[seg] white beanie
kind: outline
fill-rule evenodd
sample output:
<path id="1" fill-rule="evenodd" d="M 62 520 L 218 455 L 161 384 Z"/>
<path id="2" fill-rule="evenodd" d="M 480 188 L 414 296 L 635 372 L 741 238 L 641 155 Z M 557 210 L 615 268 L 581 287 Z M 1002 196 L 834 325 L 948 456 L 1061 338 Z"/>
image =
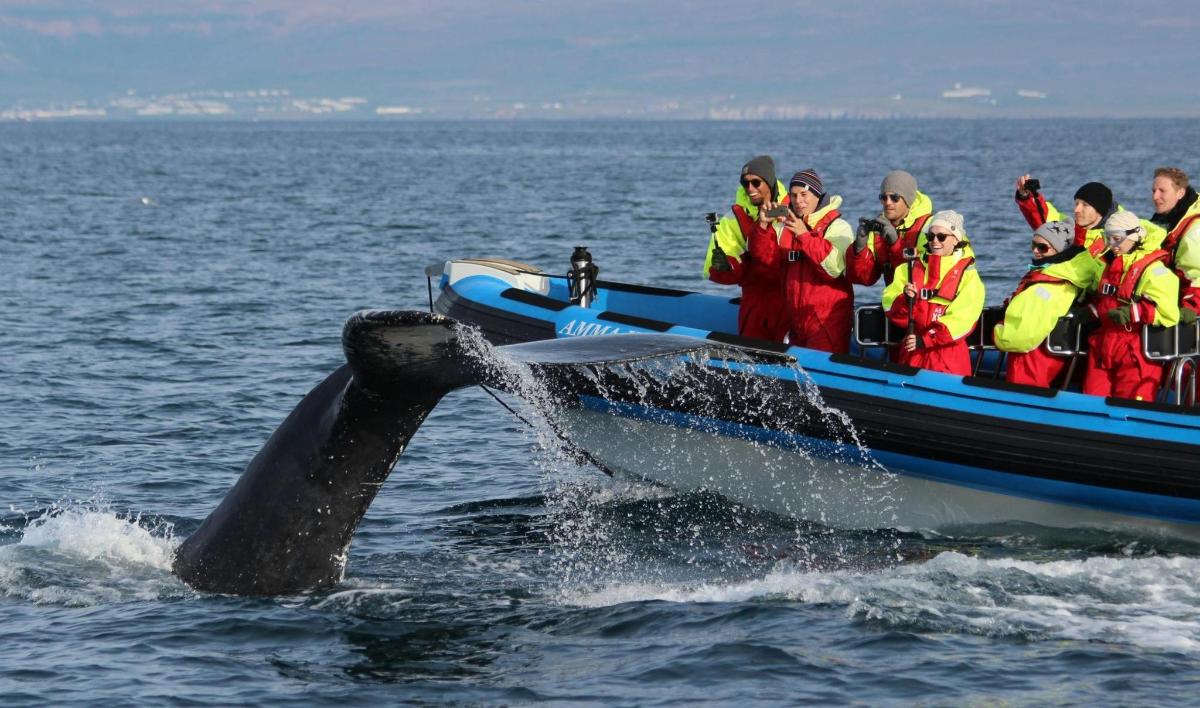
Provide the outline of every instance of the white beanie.
<path id="1" fill-rule="evenodd" d="M 1112 214 L 1104 221 L 1104 236 L 1110 245 L 1118 245 L 1127 239 L 1131 239 L 1138 243 L 1146 236 L 1146 231 L 1135 214 L 1129 211 L 1119 211 Z"/>
<path id="2" fill-rule="evenodd" d="M 955 211 L 951 210 L 943 210 L 934 214 L 930 220 L 928 229 L 931 230 L 935 226 L 941 226 L 950 232 L 960 240 L 965 240 L 964 222 L 962 215 Z"/>

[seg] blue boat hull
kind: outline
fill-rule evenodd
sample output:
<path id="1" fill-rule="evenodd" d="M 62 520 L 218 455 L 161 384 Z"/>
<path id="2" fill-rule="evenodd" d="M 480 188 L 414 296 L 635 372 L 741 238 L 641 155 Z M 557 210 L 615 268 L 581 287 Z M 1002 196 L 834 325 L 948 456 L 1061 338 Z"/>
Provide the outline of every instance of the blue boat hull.
<path id="1" fill-rule="evenodd" d="M 572 390 L 577 409 L 563 420 L 570 436 L 614 470 L 684 489 L 709 489 L 748 504 L 838 526 L 939 528 L 956 524 L 1014 520 L 1066 527 L 1095 524 L 1158 528 L 1200 539 L 1200 411 L 1007 385 L 989 378 L 956 376 L 902 367 L 861 356 L 837 355 L 734 337 L 737 302 L 718 296 L 603 282 L 589 308 L 569 304 L 565 280 L 513 262 L 467 261 L 446 264 L 436 311 L 480 328 L 489 340 L 503 344 L 542 339 L 660 332 L 708 339 L 769 357 L 752 363 L 717 360 L 688 364 L 686 375 L 671 377 L 650 390 Z M 699 401 L 688 393 L 697 387 L 728 392 L 724 399 Z"/>

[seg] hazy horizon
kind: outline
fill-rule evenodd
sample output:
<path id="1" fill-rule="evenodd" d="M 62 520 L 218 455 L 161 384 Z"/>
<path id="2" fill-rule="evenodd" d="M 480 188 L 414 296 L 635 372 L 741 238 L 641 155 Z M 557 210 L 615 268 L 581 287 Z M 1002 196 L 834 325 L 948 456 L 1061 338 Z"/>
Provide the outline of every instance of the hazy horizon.
<path id="1" fill-rule="evenodd" d="M 715 2 L 611 2 L 558 6 L 518 1 L 449 0 L 436 6 L 368 0 L 333 5 L 315 0 L 183 0 L 166 6 L 146 0 L 0 0 L 0 119 L 212 116 L 245 118 L 354 117 L 514 118 L 519 117 L 742 119 L 940 117 L 1199 117 L 1200 96 L 1174 84 L 1200 67 L 1191 6 L 1180 1 L 1139 8 L 1110 0 L 1061 2 L 1046 8 L 1010 2 L 961 3 L 939 0 L 883 5 L 862 0 L 810 7 L 770 0 L 746 8 Z"/>

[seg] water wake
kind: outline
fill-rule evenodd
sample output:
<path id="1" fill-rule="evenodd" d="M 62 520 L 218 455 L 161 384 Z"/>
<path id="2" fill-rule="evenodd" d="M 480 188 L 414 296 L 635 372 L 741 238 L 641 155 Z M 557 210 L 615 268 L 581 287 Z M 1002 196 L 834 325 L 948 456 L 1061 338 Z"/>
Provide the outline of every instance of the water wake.
<path id="1" fill-rule="evenodd" d="M 898 565 L 878 572 L 834 571 L 808 571 L 789 561 L 781 561 L 763 577 L 732 584 L 688 583 L 672 584 L 642 583 L 615 584 L 596 591 L 577 593 L 568 600 L 582 607 L 604 607 L 623 603 L 657 601 L 676 603 L 735 603 L 782 600 L 841 609 L 851 619 L 897 631 L 927 633 L 956 633 L 1025 641 L 1069 640 L 1134 646 L 1150 650 L 1200 655 L 1200 559 L 1184 557 L 1103 557 L 1042 562 L 1008 559 L 981 559 L 945 551 L 926 563 Z"/>

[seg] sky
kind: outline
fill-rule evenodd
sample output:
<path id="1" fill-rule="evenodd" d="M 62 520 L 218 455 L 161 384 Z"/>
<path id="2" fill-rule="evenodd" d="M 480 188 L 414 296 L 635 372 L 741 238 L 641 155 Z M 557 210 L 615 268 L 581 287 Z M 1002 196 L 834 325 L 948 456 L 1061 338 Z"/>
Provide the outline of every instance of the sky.
<path id="1" fill-rule="evenodd" d="M 625 1 L 408 0 L 0 0 L 0 110 L 86 104 L 119 113 L 118 97 L 137 97 L 125 107 L 144 106 L 151 96 L 207 96 L 235 113 L 272 103 L 353 98 L 333 113 L 374 115 L 389 107 L 397 114 L 447 117 L 584 116 L 783 118 L 811 116 L 1200 116 L 1200 96 L 1189 80 L 1200 68 L 1200 14 L 1193 3 L 1164 0 L 1146 4 L 1109 1 L 1015 2 L 946 0 L 817 2 L 761 0 L 751 3 L 702 0 Z M 265 90 L 276 91 L 269 100 L 250 93 Z"/>

